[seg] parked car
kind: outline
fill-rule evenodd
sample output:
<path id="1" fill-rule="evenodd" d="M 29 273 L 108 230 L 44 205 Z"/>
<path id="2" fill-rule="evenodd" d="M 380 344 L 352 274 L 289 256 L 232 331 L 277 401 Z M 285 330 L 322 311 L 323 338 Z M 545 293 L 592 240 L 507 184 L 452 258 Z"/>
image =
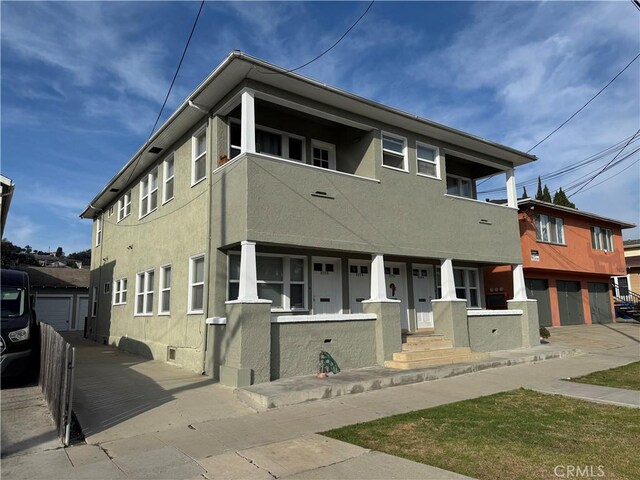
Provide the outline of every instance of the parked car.
<path id="1" fill-rule="evenodd" d="M 23 376 L 28 375 L 37 364 L 39 356 L 39 326 L 34 307 L 34 299 L 30 294 L 29 278 L 26 272 L 2 269 L 1 274 L 1 319 L 0 356 L 1 374 L 2 378 Z"/>

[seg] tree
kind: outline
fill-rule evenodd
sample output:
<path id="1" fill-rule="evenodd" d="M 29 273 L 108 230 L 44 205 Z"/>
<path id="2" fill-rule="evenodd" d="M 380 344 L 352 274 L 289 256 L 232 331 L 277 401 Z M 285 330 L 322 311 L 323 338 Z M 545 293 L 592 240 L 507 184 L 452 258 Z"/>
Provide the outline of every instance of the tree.
<path id="1" fill-rule="evenodd" d="M 83 265 L 90 265 L 91 263 L 91 249 L 86 249 L 88 250 L 78 252 L 74 252 L 68 255 L 67 258 L 70 259 L 81 261 Z"/>
<path id="2" fill-rule="evenodd" d="M 30 245 L 26 245 L 24 248 L 24 249 L 26 252 L 27 253 L 32 253 L 33 250 L 31 246 Z"/>
<path id="3" fill-rule="evenodd" d="M 524 187 L 523 188 L 523 193 L 522 198 L 524 199 L 529 198 L 528 194 L 526 190 L 526 186 Z"/>
<path id="4" fill-rule="evenodd" d="M 556 205 L 563 206 L 574 209 L 576 208 L 574 203 L 570 201 L 565 192 L 564 192 L 561 187 L 557 192 L 555 192 L 553 199 L 553 203 Z"/>
<path id="5" fill-rule="evenodd" d="M 64 256 L 64 252 L 62 247 L 58 247 L 55 254 L 56 257 L 60 258 Z"/>
<path id="6" fill-rule="evenodd" d="M 548 185 L 545 185 L 543 191 L 542 198 L 541 200 L 545 202 L 552 203 L 552 200 L 550 192 L 547 186 Z"/>
<path id="7" fill-rule="evenodd" d="M 543 190 L 542 185 L 541 178 L 539 175 L 538 180 L 538 185 L 537 192 L 535 196 L 535 199 L 538 200 L 543 200 Z"/>

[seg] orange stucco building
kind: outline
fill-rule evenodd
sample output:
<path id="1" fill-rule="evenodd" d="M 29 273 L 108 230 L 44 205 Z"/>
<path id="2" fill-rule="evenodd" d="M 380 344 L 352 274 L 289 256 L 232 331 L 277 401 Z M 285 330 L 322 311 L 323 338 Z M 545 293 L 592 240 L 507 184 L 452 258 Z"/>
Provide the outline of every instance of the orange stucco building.
<path id="1" fill-rule="evenodd" d="M 615 320 L 611 284 L 611 276 L 627 275 L 621 229 L 635 227 L 632 224 L 532 199 L 519 200 L 519 223 L 524 275 L 528 297 L 538 301 L 540 326 L 556 326 L 574 324 L 608 323 Z M 513 298 L 513 285 L 510 265 L 484 269 L 485 291 L 487 295 L 487 303 L 499 304 L 495 297 Z"/>

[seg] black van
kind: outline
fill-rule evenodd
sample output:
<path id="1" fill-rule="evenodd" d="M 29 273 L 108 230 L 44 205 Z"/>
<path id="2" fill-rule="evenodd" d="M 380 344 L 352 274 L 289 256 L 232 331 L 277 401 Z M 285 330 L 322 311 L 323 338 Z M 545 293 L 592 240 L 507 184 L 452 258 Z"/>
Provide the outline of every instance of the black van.
<path id="1" fill-rule="evenodd" d="M 0 281 L 1 324 L 0 353 L 1 377 L 16 377 L 29 372 L 37 363 L 39 356 L 39 326 L 33 306 L 33 300 L 30 295 L 29 279 L 26 272 L 2 269 Z"/>

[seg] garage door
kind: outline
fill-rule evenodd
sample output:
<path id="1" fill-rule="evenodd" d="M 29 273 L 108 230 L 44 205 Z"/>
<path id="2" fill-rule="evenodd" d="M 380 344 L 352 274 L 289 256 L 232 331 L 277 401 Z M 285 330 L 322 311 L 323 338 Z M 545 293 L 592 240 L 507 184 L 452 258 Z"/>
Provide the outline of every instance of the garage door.
<path id="1" fill-rule="evenodd" d="M 69 330 L 71 318 L 71 298 L 63 297 L 46 297 L 38 296 L 36 303 L 36 311 L 38 320 L 51 325 L 58 331 L 65 331 Z"/>
<path id="2" fill-rule="evenodd" d="M 550 298 L 548 288 L 548 281 L 543 279 L 525 279 L 525 283 L 527 291 L 527 298 L 537 300 L 538 313 L 540 326 L 552 326 L 551 317 Z"/>
<path id="3" fill-rule="evenodd" d="M 584 317 L 580 282 L 574 281 L 563 281 L 559 280 L 556 282 L 557 288 L 558 301 L 559 307 L 560 321 L 561 325 L 573 325 L 584 324 Z"/>
<path id="4" fill-rule="evenodd" d="M 588 282 L 590 310 L 593 323 L 612 323 L 612 310 L 608 283 Z"/>

